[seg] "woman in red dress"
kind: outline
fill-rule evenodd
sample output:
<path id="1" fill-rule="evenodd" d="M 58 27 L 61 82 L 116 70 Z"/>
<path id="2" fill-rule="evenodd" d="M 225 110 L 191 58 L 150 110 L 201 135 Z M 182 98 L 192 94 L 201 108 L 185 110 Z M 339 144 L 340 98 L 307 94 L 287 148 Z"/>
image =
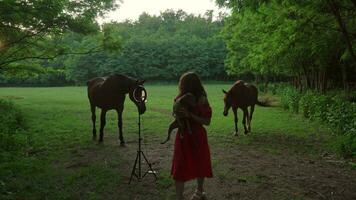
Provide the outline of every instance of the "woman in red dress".
<path id="1" fill-rule="evenodd" d="M 191 133 L 187 130 L 179 130 L 176 135 L 171 173 L 175 182 L 177 199 L 183 199 L 184 185 L 185 182 L 193 179 L 197 179 L 197 188 L 191 199 L 196 200 L 207 199 L 203 188 L 204 178 L 207 177 L 212 177 L 212 172 L 209 145 L 208 147 L 207 133 L 203 125 L 209 125 L 212 113 L 207 97 L 206 93 L 198 76 L 198 75 L 192 72 L 189 72 L 182 75 L 179 82 L 179 93 L 176 99 L 187 93 L 191 93 L 197 98 L 197 104 L 192 110 L 181 110 L 181 111 L 189 121 L 191 128 Z"/>

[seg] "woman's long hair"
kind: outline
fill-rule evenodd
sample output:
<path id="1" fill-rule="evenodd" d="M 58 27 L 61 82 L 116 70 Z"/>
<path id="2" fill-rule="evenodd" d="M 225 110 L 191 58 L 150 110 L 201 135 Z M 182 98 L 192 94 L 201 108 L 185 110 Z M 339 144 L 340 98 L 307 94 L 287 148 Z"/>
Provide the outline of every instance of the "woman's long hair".
<path id="1" fill-rule="evenodd" d="M 187 93 L 191 93 L 195 96 L 197 100 L 202 96 L 205 96 L 206 98 L 207 94 L 206 93 L 199 77 L 196 73 L 192 72 L 186 72 L 180 77 L 179 84 L 179 92 L 178 96 L 181 96 Z"/>

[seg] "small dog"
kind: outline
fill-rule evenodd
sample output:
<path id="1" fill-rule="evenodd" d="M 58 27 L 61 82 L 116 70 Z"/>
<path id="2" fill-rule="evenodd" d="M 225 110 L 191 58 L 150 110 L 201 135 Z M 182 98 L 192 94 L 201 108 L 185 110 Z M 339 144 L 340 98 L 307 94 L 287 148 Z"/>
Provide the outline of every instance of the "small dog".
<path id="1" fill-rule="evenodd" d="M 182 108 L 188 109 L 188 110 L 193 107 L 196 106 L 196 99 L 194 95 L 190 93 L 188 93 L 178 98 L 175 102 L 173 106 L 173 113 L 172 113 L 175 119 L 169 126 L 167 139 L 163 142 L 160 144 L 165 144 L 170 138 L 171 133 L 174 129 L 179 128 L 177 129 L 182 130 L 187 129 L 189 134 L 193 134 L 192 133 L 189 121 L 183 116 L 181 112 L 180 112 Z M 182 132 L 179 137 L 183 138 Z"/>

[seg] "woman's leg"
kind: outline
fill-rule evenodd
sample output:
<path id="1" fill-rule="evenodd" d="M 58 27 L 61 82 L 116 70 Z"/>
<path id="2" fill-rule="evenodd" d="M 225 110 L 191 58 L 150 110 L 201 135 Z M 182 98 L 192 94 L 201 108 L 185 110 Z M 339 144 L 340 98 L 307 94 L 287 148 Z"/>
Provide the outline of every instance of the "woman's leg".
<path id="1" fill-rule="evenodd" d="M 201 193 L 205 191 L 203 191 L 204 177 L 199 177 L 201 178 L 197 178 L 197 191 Z"/>
<path id="2" fill-rule="evenodd" d="M 179 181 L 175 181 L 176 191 L 176 199 L 179 200 L 183 200 L 184 184 L 184 182 Z"/>
<path id="3" fill-rule="evenodd" d="M 204 181 L 204 177 L 199 177 L 201 178 L 197 178 L 197 188 L 194 194 L 191 199 L 192 200 L 207 200 L 206 193 L 204 191 L 203 187 Z"/>

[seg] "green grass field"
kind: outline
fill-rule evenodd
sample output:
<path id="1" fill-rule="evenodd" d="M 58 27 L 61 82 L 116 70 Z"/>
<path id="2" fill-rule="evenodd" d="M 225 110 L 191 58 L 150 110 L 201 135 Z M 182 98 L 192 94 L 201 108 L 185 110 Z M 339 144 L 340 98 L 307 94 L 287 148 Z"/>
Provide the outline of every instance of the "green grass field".
<path id="1" fill-rule="evenodd" d="M 159 144 L 165 138 L 168 125 L 172 119 L 170 114 L 173 100 L 177 92 L 177 85 L 146 85 L 148 93 L 147 111 L 142 117 L 142 133 L 144 137 L 144 151 L 153 164 L 153 168 L 159 172 L 156 183 L 149 175 L 141 182 L 133 181 L 132 185 L 127 184 L 135 158 L 137 145 L 137 109 L 127 97 L 123 116 L 124 136 L 127 143 L 127 147 L 120 147 L 118 139 L 116 111 L 108 112 L 103 145 L 92 141 L 91 128 L 91 116 L 85 87 L 33 88 L 0 88 L 0 98 L 11 99 L 23 111 L 28 129 L 22 137 L 28 145 L 23 152 L 5 152 L 1 154 L 0 173 L 0 199 L 174 199 L 174 185 L 169 175 L 171 158 L 173 150 L 173 140 L 164 145 Z M 287 166 L 280 170 L 286 172 L 302 161 L 325 164 L 327 171 L 331 173 L 340 168 L 348 170 L 346 166 L 333 166 L 320 159 L 320 154 L 331 151 L 332 137 L 331 131 L 316 122 L 310 122 L 298 116 L 289 114 L 277 106 L 271 107 L 256 107 L 252 127 L 252 135 L 233 137 L 233 118 L 230 112 L 228 117 L 223 116 L 223 97 L 222 88 L 229 89 L 227 84 L 207 84 L 206 88 L 213 113 L 211 124 L 207 129 L 212 155 L 214 178 L 207 181 L 207 187 L 212 199 L 235 199 L 235 197 L 259 199 L 249 195 L 266 195 L 272 199 L 310 199 L 317 198 L 319 193 L 324 191 L 315 185 L 317 193 L 305 193 L 311 186 L 296 183 L 279 172 L 274 165 L 283 163 Z M 339 176 L 340 180 L 351 175 L 350 181 L 355 181 L 354 172 L 347 171 L 344 176 Z M 187 193 L 194 191 L 194 183 L 188 183 Z M 300 171 L 311 169 L 304 174 L 309 174 L 314 168 L 309 165 Z M 243 132 L 242 120 L 239 120 L 239 132 Z M 288 186 L 269 188 L 281 183 Z M 323 180 L 325 174 L 320 174 L 319 180 Z M 97 120 L 101 114 L 97 109 Z M 350 192 L 351 197 L 356 194 Z M 99 127 L 99 119 L 96 126 Z"/>

